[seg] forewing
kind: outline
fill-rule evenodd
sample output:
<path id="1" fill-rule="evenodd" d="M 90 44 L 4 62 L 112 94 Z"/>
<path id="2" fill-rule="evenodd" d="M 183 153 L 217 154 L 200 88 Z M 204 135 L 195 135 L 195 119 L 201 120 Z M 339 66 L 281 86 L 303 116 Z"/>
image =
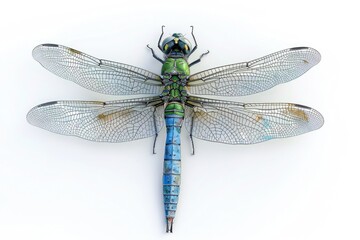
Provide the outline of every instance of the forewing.
<path id="1" fill-rule="evenodd" d="M 129 65 L 96 58 L 89 55 L 68 47 L 55 44 L 43 44 L 34 48 L 33 53 L 33 57 L 44 67 L 51 72 L 63 78 L 74 82 L 86 88 L 103 94 L 120 95 L 143 94 L 159 94 L 162 89 L 162 83 L 159 76 L 146 70 Z"/>
<path id="2" fill-rule="evenodd" d="M 322 115 L 317 111 L 311 108 L 297 104 L 283 103 L 257 103 L 249 104 L 192 97 L 187 103 L 185 125 L 187 129 L 194 137 L 209 141 L 231 144 L 252 144 L 276 138 L 281 138 L 294 136 L 315 130 L 321 127 L 324 121 Z"/>
<path id="3" fill-rule="evenodd" d="M 87 101 L 57 101 L 45 103 L 37 106 L 30 110 L 27 116 L 27 120 L 33 125 L 59 134 L 76 136 L 82 138 L 93 141 L 104 142 L 125 142 L 150 137 L 156 134 L 164 126 L 163 113 L 163 109 L 161 102 L 158 98 L 140 98 L 118 101 L 105 102 Z"/>
<path id="4" fill-rule="evenodd" d="M 282 83 L 285 83 L 299 77 L 320 61 L 321 57 L 317 50 L 307 47 L 297 47 L 280 51 L 252 61 L 228 65 L 206 70 L 190 76 L 188 84 L 188 91 L 193 94 L 206 95 L 229 96 L 239 96 L 248 95 L 264 91 Z"/>

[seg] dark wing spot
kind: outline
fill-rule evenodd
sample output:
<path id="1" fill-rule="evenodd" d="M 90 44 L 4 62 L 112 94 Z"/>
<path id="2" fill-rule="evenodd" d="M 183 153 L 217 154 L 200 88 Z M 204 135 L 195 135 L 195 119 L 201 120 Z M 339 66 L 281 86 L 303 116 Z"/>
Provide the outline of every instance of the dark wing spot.
<path id="1" fill-rule="evenodd" d="M 309 49 L 309 47 L 293 47 L 295 48 L 290 48 L 290 51 L 299 50 L 305 49 Z"/>
<path id="2" fill-rule="evenodd" d="M 59 47 L 59 45 L 55 44 L 42 44 L 42 46 L 51 47 Z"/>
<path id="3" fill-rule="evenodd" d="M 306 109 L 310 110 L 313 108 L 310 108 L 310 107 L 298 104 L 294 104 L 294 106 Z"/>
<path id="4" fill-rule="evenodd" d="M 51 105 L 57 104 L 57 101 L 53 101 L 45 103 L 44 103 L 37 106 L 37 107 L 41 108 L 39 107 L 43 107 Z"/>

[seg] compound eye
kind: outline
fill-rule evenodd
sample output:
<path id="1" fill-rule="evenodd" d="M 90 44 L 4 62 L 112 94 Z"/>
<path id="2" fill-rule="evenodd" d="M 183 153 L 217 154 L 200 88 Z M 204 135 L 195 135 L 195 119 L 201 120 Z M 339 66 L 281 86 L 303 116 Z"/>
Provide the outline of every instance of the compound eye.
<path id="1" fill-rule="evenodd" d="M 169 42 L 164 45 L 163 46 L 163 51 L 165 54 L 169 54 L 174 45 L 173 41 L 171 41 Z"/>
<path id="2" fill-rule="evenodd" d="M 182 41 L 179 43 L 179 47 L 180 46 L 182 52 L 185 54 L 188 54 L 190 52 L 190 48 L 188 44 L 186 42 Z"/>

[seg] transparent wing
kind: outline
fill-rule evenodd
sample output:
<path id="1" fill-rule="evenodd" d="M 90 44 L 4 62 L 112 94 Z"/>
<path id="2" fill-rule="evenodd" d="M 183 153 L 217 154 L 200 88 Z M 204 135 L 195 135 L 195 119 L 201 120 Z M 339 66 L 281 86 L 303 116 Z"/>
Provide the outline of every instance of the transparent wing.
<path id="1" fill-rule="evenodd" d="M 314 49 L 307 47 L 298 47 L 283 50 L 252 61 L 228 65 L 206 70 L 190 76 L 188 84 L 188 91 L 193 94 L 206 95 L 229 96 L 240 96 L 254 94 L 271 88 L 279 84 L 287 82 L 299 77 L 320 61 L 321 57 L 319 53 Z"/>
<path id="2" fill-rule="evenodd" d="M 194 137 L 209 141 L 231 144 L 252 144 L 276 138 L 281 138 L 294 136 L 318 129 L 323 125 L 324 120 L 321 114 L 317 111 L 311 108 L 297 104 L 283 103 L 261 103 L 247 104 L 234 102 L 192 97 L 187 101 L 185 125 L 187 129 Z"/>
<path id="3" fill-rule="evenodd" d="M 96 58 L 71 48 L 55 44 L 43 44 L 34 48 L 33 53 L 33 57 L 44 67 L 51 72 L 63 78 L 74 82 L 86 88 L 103 94 L 120 95 L 143 94 L 159 94 L 162 89 L 162 83 L 159 76 L 146 70 L 129 65 Z"/>
<path id="4" fill-rule="evenodd" d="M 37 106 L 30 110 L 27 116 L 27 120 L 33 125 L 59 134 L 77 136 L 88 140 L 102 142 L 122 142 L 135 140 L 149 137 L 154 135 L 161 130 L 164 124 L 162 101 L 158 98 L 140 98 L 117 101 L 106 102 L 86 101 L 57 101 L 45 103 Z"/>

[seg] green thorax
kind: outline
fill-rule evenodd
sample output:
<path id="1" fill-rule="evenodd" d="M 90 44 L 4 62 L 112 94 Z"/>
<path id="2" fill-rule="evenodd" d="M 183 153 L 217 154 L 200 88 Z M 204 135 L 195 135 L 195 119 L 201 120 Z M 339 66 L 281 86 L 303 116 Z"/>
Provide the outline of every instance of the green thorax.
<path id="1" fill-rule="evenodd" d="M 168 74 L 172 74 L 176 73 L 182 76 L 189 76 L 190 74 L 190 69 L 187 62 L 184 58 L 167 58 L 165 62 L 162 67 L 161 74 L 164 75 Z"/>
<path id="2" fill-rule="evenodd" d="M 187 79 L 190 74 L 190 69 L 187 62 L 184 58 L 167 58 L 165 62 L 162 67 L 161 74 L 163 78 L 163 82 L 165 86 L 161 96 L 164 102 L 179 102 L 184 103 L 188 95 L 187 94 L 185 87 Z"/>

